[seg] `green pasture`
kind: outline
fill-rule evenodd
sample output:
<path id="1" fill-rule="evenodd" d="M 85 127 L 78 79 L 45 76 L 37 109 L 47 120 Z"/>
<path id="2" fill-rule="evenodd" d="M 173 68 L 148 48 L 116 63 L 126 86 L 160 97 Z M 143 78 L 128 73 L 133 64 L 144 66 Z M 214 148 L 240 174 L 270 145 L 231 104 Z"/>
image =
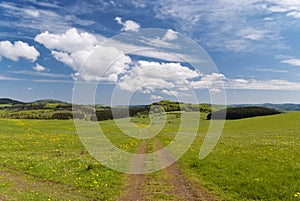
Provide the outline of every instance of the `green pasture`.
<path id="1" fill-rule="evenodd" d="M 197 157 L 210 122 L 204 118 L 206 114 L 202 114 L 197 136 L 193 144 L 179 161 L 180 166 L 188 178 L 202 185 L 222 200 L 300 200 L 300 112 L 292 112 L 277 115 L 226 121 L 224 130 L 218 144 L 208 157 L 202 160 Z M 72 120 L 34 120 L 0 119 L 0 200 L 114 200 L 122 190 L 124 174 L 112 170 L 103 166 L 89 155 L 81 143 L 77 134 Z M 109 140 L 118 147 L 130 152 L 134 152 L 140 140 L 124 135 L 112 120 L 99 122 Z M 179 128 L 180 120 L 180 113 L 169 113 L 165 124 L 157 137 L 162 143 L 167 144 L 173 140 Z M 139 128 L 148 128 L 149 132 L 155 132 L 159 126 L 159 121 L 149 127 L 150 121 L 146 118 L 134 118 L 117 121 L 126 129 L 129 122 L 134 123 Z M 196 114 L 191 112 L 189 117 L 192 121 Z M 186 132 L 191 128 L 186 127 Z"/>

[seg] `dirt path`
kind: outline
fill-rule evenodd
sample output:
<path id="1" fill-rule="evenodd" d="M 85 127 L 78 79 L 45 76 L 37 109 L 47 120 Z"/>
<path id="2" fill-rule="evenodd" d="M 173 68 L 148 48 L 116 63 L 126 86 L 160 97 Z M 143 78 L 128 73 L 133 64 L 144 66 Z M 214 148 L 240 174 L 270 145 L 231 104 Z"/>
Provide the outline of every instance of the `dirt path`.
<path id="1" fill-rule="evenodd" d="M 137 201 L 168 200 L 191 201 L 214 201 L 218 200 L 205 189 L 197 184 L 187 179 L 180 169 L 178 164 L 174 162 L 174 164 L 158 172 L 144 175 L 126 175 L 124 182 L 125 186 L 118 200 L 121 201 Z M 146 140 L 143 140 L 137 151 L 140 154 L 145 153 L 147 146 Z M 165 163 L 164 161 L 171 159 L 171 155 L 167 152 L 163 152 L 160 156 L 160 162 Z M 159 150 L 163 147 L 161 143 L 158 139 L 154 137 L 153 139 L 154 145 L 154 151 Z M 132 160 L 132 168 L 141 168 L 137 158 Z"/>
<path id="2" fill-rule="evenodd" d="M 119 197 L 118 200 L 123 201 L 138 201 L 143 200 L 143 186 L 146 180 L 146 176 L 142 174 L 128 174 L 127 176 L 126 174 L 124 181 L 125 185 L 122 193 Z M 144 168 L 143 164 L 143 160 L 137 157 L 132 159 L 131 166 L 131 170 L 138 171 L 142 168 Z M 146 146 L 146 140 L 142 140 L 141 143 L 138 148 L 136 153 L 138 154 L 142 154 L 145 152 Z"/>

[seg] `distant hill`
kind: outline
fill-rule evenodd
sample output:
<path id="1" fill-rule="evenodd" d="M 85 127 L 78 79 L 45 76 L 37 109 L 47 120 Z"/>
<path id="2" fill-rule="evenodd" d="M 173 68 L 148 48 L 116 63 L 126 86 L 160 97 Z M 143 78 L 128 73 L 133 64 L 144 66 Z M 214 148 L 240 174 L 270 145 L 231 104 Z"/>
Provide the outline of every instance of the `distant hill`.
<path id="1" fill-rule="evenodd" d="M 41 100 L 37 100 L 33 102 L 29 102 L 32 104 L 70 104 L 68 103 L 63 101 L 51 99 L 43 99 Z"/>
<path id="2" fill-rule="evenodd" d="M 168 112 L 175 111 L 181 111 L 179 110 L 188 111 L 193 111 L 210 112 L 213 110 L 212 106 L 209 104 L 191 104 L 180 102 L 175 102 L 167 100 L 161 100 L 161 101 L 153 103 L 146 107 L 151 108 L 157 108 L 154 106 L 159 106 L 163 107 L 164 111 Z"/>
<path id="3" fill-rule="evenodd" d="M 0 104 L 7 104 L 11 105 L 16 104 L 24 104 L 24 102 L 19 101 L 7 98 L 0 98 Z"/>
<path id="4" fill-rule="evenodd" d="M 282 112 L 287 111 L 300 111 L 300 104 L 293 104 L 289 103 L 281 104 L 263 103 L 265 104 L 238 104 L 230 105 L 230 107 L 244 107 L 253 106 L 264 107 L 277 110 Z"/>
<path id="5" fill-rule="evenodd" d="M 162 101 L 151 103 L 153 104 L 147 105 L 131 105 L 130 108 L 142 108 L 149 107 L 155 105 L 160 105 L 164 107 L 165 111 L 175 111 L 179 110 L 180 105 L 182 106 L 184 110 L 193 111 L 199 108 L 201 112 L 202 111 L 209 112 L 212 110 L 218 110 L 223 109 L 226 107 L 221 105 L 201 104 L 191 104 L 175 102 L 170 101 L 166 100 L 162 100 Z M 2 107 L 6 105 L 21 105 L 26 106 L 30 105 L 30 107 L 33 105 L 59 105 L 59 107 L 67 107 L 71 108 L 73 104 L 62 101 L 51 99 L 46 99 L 38 100 L 30 102 L 24 102 L 7 98 L 0 98 L 0 105 L 4 105 Z M 262 104 L 236 104 L 228 105 L 228 107 L 248 107 L 252 106 L 263 107 L 277 110 L 282 112 L 287 111 L 300 111 L 300 104 L 294 104 L 288 103 L 280 104 L 264 103 Z M 96 108 L 103 109 L 107 109 L 111 107 L 99 104 L 96 104 Z M 118 108 L 119 108 L 123 106 L 118 106 Z"/>
<path id="6" fill-rule="evenodd" d="M 15 100 L 8 98 L 0 98 L 0 104 L 14 105 L 17 104 L 69 104 L 69 103 L 62 101 L 58 100 L 50 99 L 37 100 L 32 102 L 24 102 L 16 100 Z"/>

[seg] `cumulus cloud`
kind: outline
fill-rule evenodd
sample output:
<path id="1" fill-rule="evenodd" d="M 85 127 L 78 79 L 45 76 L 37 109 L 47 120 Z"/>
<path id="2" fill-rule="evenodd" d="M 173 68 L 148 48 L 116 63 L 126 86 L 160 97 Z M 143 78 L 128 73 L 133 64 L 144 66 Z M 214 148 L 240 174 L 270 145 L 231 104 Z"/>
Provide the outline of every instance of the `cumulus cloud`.
<path id="1" fill-rule="evenodd" d="M 130 57 L 126 55 L 120 50 L 114 47 L 110 47 L 98 46 L 95 51 L 91 54 L 84 64 L 84 68 L 80 72 L 80 76 L 85 80 L 96 81 L 100 81 L 100 80 L 104 81 L 117 82 L 118 78 L 121 74 L 124 74 L 129 67 L 129 65 L 132 61 Z"/>
<path id="2" fill-rule="evenodd" d="M 192 70 L 185 66 L 183 66 L 179 63 L 164 63 L 144 61 L 139 61 L 135 66 L 133 66 L 131 70 L 123 76 L 117 86 L 124 90 L 133 92 L 138 90 L 144 93 L 149 93 L 154 91 L 157 89 L 172 89 L 180 87 L 189 86 L 189 80 L 200 76 L 196 71 Z"/>
<path id="3" fill-rule="evenodd" d="M 127 68 L 129 63 L 131 63 L 131 59 L 123 53 L 123 51 L 116 49 L 118 48 L 101 46 L 99 40 L 93 35 L 89 33 L 85 32 L 79 32 L 76 28 L 72 28 L 61 34 L 53 34 L 46 31 L 40 34 L 35 37 L 35 41 L 36 41 L 42 44 L 47 48 L 51 50 L 52 55 L 58 60 L 71 67 L 74 71 L 79 71 L 84 63 L 84 68 L 80 71 L 80 75 L 84 80 L 91 81 L 96 81 L 103 80 L 107 81 L 116 82 L 119 74 L 124 73 Z M 117 60 L 113 63 L 111 62 Z"/>
<path id="4" fill-rule="evenodd" d="M 11 42 L 6 40 L 7 41 L 0 41 L 0 56 L 2 56 L 9 59 L 14 61 L 18 61 L 20 57 L 23 58 L 33 61 L 35 61 L 40 54 L 35 48 L 36 47 L 31 46 L 26 43 L 21 41 L 17 41 L 12 44 Z"/>
<path id="5" fill-rule="evenodd" d="M 123 25 L 123 26 L 121 30 L 124 31 L 132 31 L 136 32 L 139 31 L 140 27 L 141 26 L 137 23 L 131 20 L 127 20 L 124 22 L 122 22 L 122 18 L 121 17 L 116 17 L 115 20 L 115 22 L 116 20 L 118 24 Z"/>
<path id="6" fill-rule="evenodd" d="M 81 32 L 80 34 L 76 28 L 70 28 L 72 29 L 68 29 L 65 33 L 59 34 L 52 34 L 47 31 L 43 32 L 44 33 L 39 34 L 35 37 L 35 41 L 36 41 L 42 44 L 47 48 L 50 49 L 59 50 L 67 52 L 74 52 L 79 50 L 83 50 L 92 47 L 99 43 L 98 42 L 95 36 L 89 33 L 85 32 Z"/>
<path id="7" fill-rule="evenodd" d="M 212 74 L 203 75 L 199 81 L 195 81 L 191 82 L 191 86 L 195 89 L 203 89 L 207 88 L 214 89 L 221 88 L 224 83 L 225 77 L 223 74 L 216 73 L 212 73 Z"/>
<path id="8" fill-rule="evenodd" d="M 300 59 L 288 59 L 286 60 L 282 60 L 281 63 L 287 64 L 293 66 L 300 66 Z"/>
<path id="9" fill-rule="evenodd" d="M 169 41 L 176 40 L 178 37 L 178 32 L 173 31 L 172 29 L 168 29 L 166 33 L 163 37 L 162 39 L 165 40 Z"/>
<path id="10" fill-rule="evenodd" d="M 46 68 L 41 65 L 37 63 L 33 68 L 35 71 L 41 72 L 46 70 Z"/>
<path id="11" fill-rule="evenodd" d="M 99 43 L 94 35 L 86 32 L 79 32 L 76 28 L 72 28 L 61 34 L 54 34 L 47 31 L 37 35 L 35 38 L 35 41 L 43 45 L 47 48 L 51 50 L 52 55 L 58 60 L 71 67 L 75 70 L 78 71 L 82 65 L 88 57 L 95 49 Z"/>
<path id="12" fill-rule="evenodd" d="M 122 25 L 123 24 L 122 19 L 121 17 L 117 16 L 116 18 L 115 16 L 115 20 L 118 24 Z"/>

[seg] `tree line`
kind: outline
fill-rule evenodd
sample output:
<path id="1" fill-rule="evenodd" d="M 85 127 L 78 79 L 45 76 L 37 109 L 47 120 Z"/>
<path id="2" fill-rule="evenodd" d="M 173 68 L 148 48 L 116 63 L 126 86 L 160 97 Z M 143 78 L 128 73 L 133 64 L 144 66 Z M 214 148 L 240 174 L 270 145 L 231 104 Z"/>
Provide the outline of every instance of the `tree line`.
<path id="1" fill-rule="evenodd" d="M 213 112 L 208 114 L 207 117 L 208 120 L 215 119 L 239 119 L 252 117 L 261 116 L 272 115 L 276 114 L 280 114 L 280 112 L 274 109 L 267 108 L 263 107 L 254 106 L 251 106 L 247 107 L 240 107 L 223 109 L 218 111 Z"/>

